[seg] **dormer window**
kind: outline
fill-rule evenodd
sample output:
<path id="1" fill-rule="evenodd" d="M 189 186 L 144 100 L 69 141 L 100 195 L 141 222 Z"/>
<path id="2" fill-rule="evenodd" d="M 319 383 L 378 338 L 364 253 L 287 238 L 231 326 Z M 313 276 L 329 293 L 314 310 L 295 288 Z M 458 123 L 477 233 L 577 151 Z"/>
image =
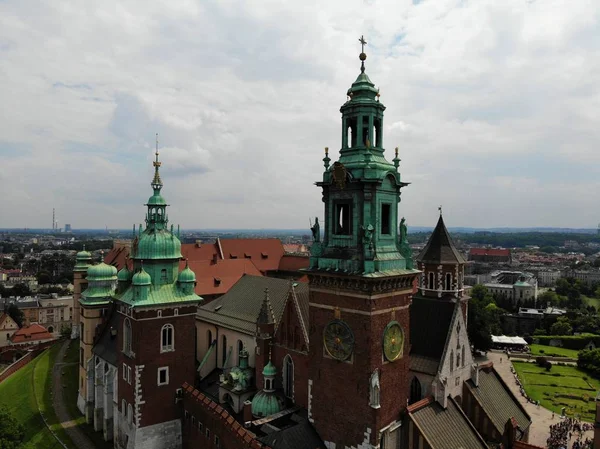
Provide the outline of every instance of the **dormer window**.
<path id="1" fill-rule="evenodd" d="M 217 277 L 215 277 L 214 280 L 214 286 L 216 287 L 220 285 L 221 283 L 221 279 Z"/>
<path id="2" fill-rule="evenodd" d="M 267 259 L 268 257 L 268 253 L 262 252 L 261 251 L 261 256 L 263 259 Z"/>

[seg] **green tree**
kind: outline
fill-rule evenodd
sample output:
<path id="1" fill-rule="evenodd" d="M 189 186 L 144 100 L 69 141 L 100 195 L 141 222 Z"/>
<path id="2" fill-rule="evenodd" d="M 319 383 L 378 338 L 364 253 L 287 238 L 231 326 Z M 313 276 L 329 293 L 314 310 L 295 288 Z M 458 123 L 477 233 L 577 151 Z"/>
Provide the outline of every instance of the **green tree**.
<path id="1" fill-rule="evenodd" d="M 467 325 L 467 330 L 470 342 L 476 349 L 486 351 L 490 349 L 492 344 L 491 335 L 494 333 L 500 333 L 500 316 L 504 311 L 496 305 L 492 296 L 484 285 L 475 285 L 471 292 L 471 298 L 469 302 L 469 319 Z"/>
<path id="2" fill-rule="evenodd" d="M 550 328 L 551 335 L 571 335 L 573 330 L 571 325 L 566 317 L 560 317 Z"/>
<path id="3" fill-rule="evenodd" d="M 17 304 L 12 303 L 7 307 L 6 312 L 15 322 L 19 327 L 19 328 L 23 326 L 24 318 L 24 314 L 22 310 L 18 308 Z"/>
<path id="4" fill-rule="evenodd" d="M 39 271 L 37 275 L 38 284 L 42 285 L 51 283 L 51 274 L 46 271 Z"/>
<path id="5" fill-rule="evenodd" d="M 21 283 L 17 284 L 15 284 L 12 289 L 12 294 L 15 296 L 23 297 L 31 295 L 31 291 L 29 287 L 25 284 Z"/>
<path id="6" fill-rule="evenodd" d="M 17 421 L 5 408 L 0 408 L 0 449 L 15 449 L 19 447 L 25 436 L 25 427 Z"/>

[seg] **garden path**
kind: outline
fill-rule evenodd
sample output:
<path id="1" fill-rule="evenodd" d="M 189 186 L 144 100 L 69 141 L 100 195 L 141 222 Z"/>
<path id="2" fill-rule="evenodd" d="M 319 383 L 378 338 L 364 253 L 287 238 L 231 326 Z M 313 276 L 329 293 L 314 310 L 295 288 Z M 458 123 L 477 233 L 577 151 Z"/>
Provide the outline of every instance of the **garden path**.
<path id="1" fill-rule="evenodd" d="M 515 396 L 523 406 L 531 418 L 532 422 L 529 435 L 529 443 L 535 445 L 542 447 L 546 447 L 546 441 L 549 436 L 549 429 L 550 425 L 560 422 L 560 416 L 552 412 L 541 406 L 537 406 L 529 402 L 520 394 L 519 387 L 516 383 L 514 374 L 511 371 L 512 364 L 504 353 L 491 351 L 487 353 L 487 359 L 492 361 L 496 370 Z M 593 438 L 593 431 L 584 432 L 583 438 Z"/>

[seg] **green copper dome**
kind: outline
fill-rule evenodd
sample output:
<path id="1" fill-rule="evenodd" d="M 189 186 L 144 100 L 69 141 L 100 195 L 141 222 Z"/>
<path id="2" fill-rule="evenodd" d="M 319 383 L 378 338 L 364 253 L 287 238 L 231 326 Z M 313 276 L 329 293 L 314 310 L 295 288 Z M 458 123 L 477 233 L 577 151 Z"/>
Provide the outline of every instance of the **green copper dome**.
<path id="1" fill-rule="evenodd" d="M 181 243 L 179 239 L 169 231 L 165 229 L 147 228 L 139 237 L 137 241 L 137 246 L 134 250 L 133 258 L 139 260 L 168 259 L 179 259 L 182 257 L 181 252 Z"/>
<path id="2" fill-rule="evenodd" d="M 132 273 L 128 270 L 127 266 L 125 266 L 117 273 L 117 278 L 119 282 L 128 282 L 130 281 L 132 277 Z"/>
<path id="3" fill-rule="evenodd" d="M 167 205 L 166 201 L 162 196 L 160 193 L 154 193 L 149 199 L 147 203 L 147 206 L 151 206 L 156 205 L 165 206 Z"/>
<path id="4" fill-rule="evenodd" d="M 275 376 L 277 372 L 275 365 L 269 360 L 268 364 L 264 367 L 263 372 L 262 372 L 264 376 Z"/>
<path id="5" fill-rule="evenodd" d="M 87 260 L 91 259 L 92 256 L 90 252 L 87 251 L 86 252 L 84 248 L 83 250 L 77 253 L 76 256 L 76 260 Z"/>
<path id="6" fill-rule="evenodd" d="M 186 267 L 179 273 L 178 277 L 178 281 L 181 283 L 191 283 L 196 281 L 196 277 L 194 272 L 189 268 L 186 260 Z"/>
<path id="7" fill-rule="evenodd" d="M 87 274 L 87 278 L 89 282 L 98 281 L 111 281 L 116 280 L 117 272 L 116 268 L 105 263 L 101 262 L 88 268 Z"/>
<path id="8" fill-rule="evenodd" d="M 284 406 L 282 398 L 272 392 L 259 391 L 253 398 L 251 408 L 252 414 L 257 417 L 265 417 L 273 415 L 281 411 Z"/>
<path id="9" fill-rule="evenodd" d="M 133 275 L 132 282 L 133 285 L 142 286 L 151 284 L 151 277 L 142 267 L 140 271 Z"/>
<path id="10" fill-rule="evenodd" d="M 85 272 L 90 267 L 91 263 L 92 256 L 90 252 L 85 251 L 85 247 L 84 249 L 76 254 L 76 263 L 73 271 L 80 272 Z"/>

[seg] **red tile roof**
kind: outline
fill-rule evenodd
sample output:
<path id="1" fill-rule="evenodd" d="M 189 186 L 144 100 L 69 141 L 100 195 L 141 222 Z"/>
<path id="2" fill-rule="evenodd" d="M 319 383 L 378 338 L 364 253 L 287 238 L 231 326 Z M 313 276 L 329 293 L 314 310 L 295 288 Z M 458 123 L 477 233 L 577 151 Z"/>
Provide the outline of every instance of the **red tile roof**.
<path id="1" fill-rule="evenodd" d="M 219 260 L 215 263 L 210 260 L 206 260 L 188 261 L 190 269 L 196 274 L 197 282 L 195 290 L 196 294 L 201 296 L 216 295 L 221 295 L 225 293 L 245 274 L 250 274 L 256 276 L 262 276 L 261 272 L 258 270 L 251 260 L 243 259 L 236 259 L 234 260 Z M 180 269 L 183 269 L 185 262 L 180 262 Z"/>
<path id="2" fill-rule="evenodd" d="M 281 258 L 279 266 L 279 271 L 297 271 L 301 269 L 309 267 L 309 257 L 300 255 L 292 255 L 286 254 Z"/>
<path id="3" fill-rule="evenodd" d="M 259 270 L 263 272 L 270 271 L 275 271 L 279 269 L 280 261 L 284 254 L 283 245 L 279 239 L 272 238 L 266 239 L 219 239 L 221 246 L 224 259 L 231 259 L 236 258 L 241 259 L 245 258 L 250 259 Z"/>
<path id="4" fill-rule="evenodd" d="M 476 256 L 502 256 L 506 257 L 510 256 L 510 249 L 504 249 L 482 248 L 471 248 L 469 252 L 471 256 L 475 255 Z"/>
<path id="5" fill-rule="evenodd" d="M 12 335 L 10 339 L 13 344 L 28 342 L 32 342 L 44 340 L 50 340 L 54 338 L 44 327 L 38 324 L 31 324 L 30 326 L 24 327 L 18 330 Z"/>

